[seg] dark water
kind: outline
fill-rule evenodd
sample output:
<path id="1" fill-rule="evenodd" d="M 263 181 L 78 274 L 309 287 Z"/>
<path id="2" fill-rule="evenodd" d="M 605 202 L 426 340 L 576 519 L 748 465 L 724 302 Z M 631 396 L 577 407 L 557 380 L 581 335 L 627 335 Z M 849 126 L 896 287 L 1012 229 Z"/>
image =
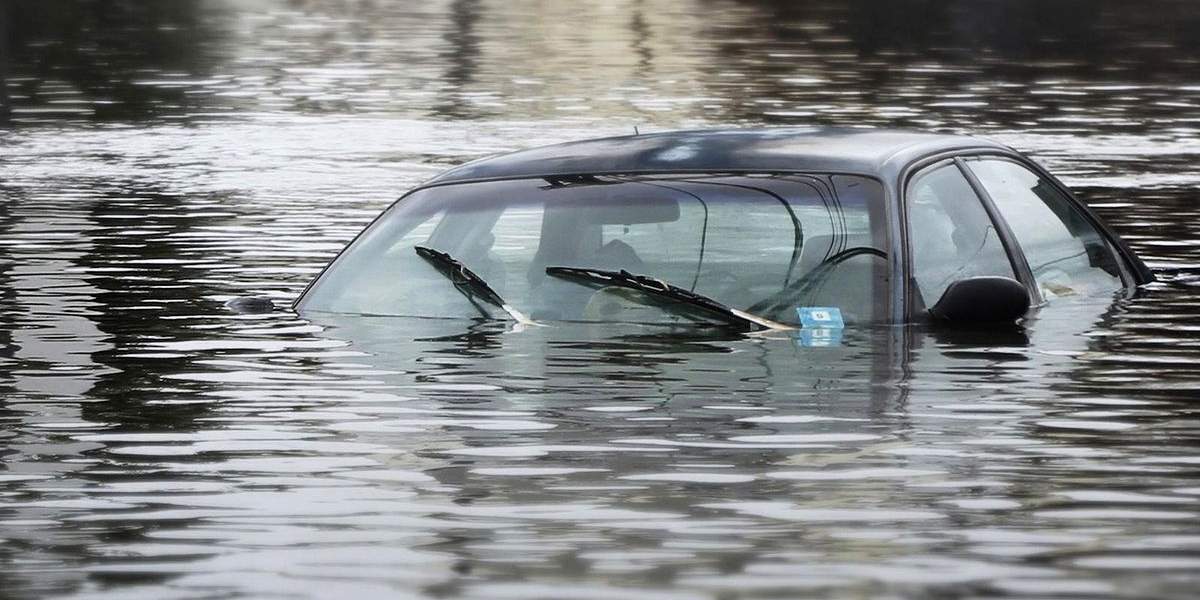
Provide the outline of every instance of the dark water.
<path id="1" fill-rule="evenodd" d="M 16 2 L 0 5 L 11 117 L 0 142 L 0 595 L 136 598 L 283 597 L 671 598 L 848 597 L 1195 597 L 1200 574 L 1200 214 L 1200 14 L 1190 2 L 813 2 L 801 4 L 710 0 L 590 2 L 463 1 L 410 3 L 262 0 L 246 2 Z M 266 293 L 285 305 L 349 238 L 401 191 L 450 164 L 496 151 L 631 130 L 763 123 L 883 125 L 981 133 L 1033 153 L 1104 214 L 1163 277 L 1137 297 L 1047 310 L 1021 336 L 954 337 L 901 327 L 850 332 L 839 347 L 799 347 L 790 338 L 569 327 L 511 331 L 504 324 L 409 319 L 308 321 L 290 313 L 237 317 L 221 307 L 232 296 Z"/>

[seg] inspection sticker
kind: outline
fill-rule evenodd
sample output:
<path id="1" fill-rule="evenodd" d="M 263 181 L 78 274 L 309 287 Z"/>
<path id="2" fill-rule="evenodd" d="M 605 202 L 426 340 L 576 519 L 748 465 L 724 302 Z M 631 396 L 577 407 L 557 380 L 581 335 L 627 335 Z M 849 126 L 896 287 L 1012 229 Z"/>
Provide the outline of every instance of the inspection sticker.
<path id="1" fill-rule="evenodd" d="M 836 329 L 840 329 L 844 328 L 844 323 L 842 315 L 839 308 L 835 307 L 797 307 L 797 313 L 802 327 L 806 329 L 823 328 Z"/>

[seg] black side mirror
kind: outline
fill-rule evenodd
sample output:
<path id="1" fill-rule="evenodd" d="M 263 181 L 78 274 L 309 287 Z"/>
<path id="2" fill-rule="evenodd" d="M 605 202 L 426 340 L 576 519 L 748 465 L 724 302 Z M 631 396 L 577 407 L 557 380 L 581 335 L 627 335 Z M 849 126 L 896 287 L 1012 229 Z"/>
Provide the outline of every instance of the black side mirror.
<path id="1" fill-rule="evenodd" d="M 955 281 L 948 287 L 935 305 L 928 310 L 935 320 L 957 323 L 1011 323 L 1025 314 L 1030 309 L 1030 298 L 1028 292 L 1022 284 L 1012 278 L 993 276 L 979 276 Z"/>

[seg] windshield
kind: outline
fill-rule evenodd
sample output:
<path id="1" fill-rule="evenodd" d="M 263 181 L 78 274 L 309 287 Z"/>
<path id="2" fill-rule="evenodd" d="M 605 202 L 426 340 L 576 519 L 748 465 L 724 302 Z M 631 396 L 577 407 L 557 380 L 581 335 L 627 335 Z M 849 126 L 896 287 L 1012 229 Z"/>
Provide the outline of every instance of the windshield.
<path id="1" fill-rule="evenodd" d="M 509 317 L 496 303 L 483 303 L 456 289 L 454 282 L 418 254 L 417 247 L 435 250 L 462 264 L 512 306 L 536 321 L 572 320 L 651 323 L 675 323 L 702 320 L 694 311 L 676 310 L 627 287 L 594 285 L 547 274 L 547 268 L 570 267 L 615 271 L 653 278 L 737 310 L 787 324 L 799 323 L 799 308 L 838 308 L 847 323 L 881 320 L 886 306 L 887 267 L 882 189 L 876 181 L 858 176 L 744 175 L 661 175 L 657 176 L 597 176 L 480 182 L 428 188 L 409 195 L 386 212 L 335 261 L 297 304 L 301 311 L 432 317 Z"/>

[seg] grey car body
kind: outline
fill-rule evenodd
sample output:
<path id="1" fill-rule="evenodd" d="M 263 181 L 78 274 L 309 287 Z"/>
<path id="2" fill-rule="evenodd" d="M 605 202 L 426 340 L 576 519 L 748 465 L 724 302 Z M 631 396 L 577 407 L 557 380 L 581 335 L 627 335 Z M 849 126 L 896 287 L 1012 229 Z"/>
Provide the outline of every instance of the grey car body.
<path id="1" fill-rule="evenodd" d="M 813 174 L 826 179 L 841 174 L 876 180 L 882 189 L 887 268 L 886 311 L 877 322 L 898 323 L 924 320 L 935 298 L 925 299 L 915 292 L 914 227 L 910 210 L 915 201 L 910 192 L 914 179 L 937 168 L 969 183 L 955 200 L 985 215 L 1012 267 L 1012 277 L 1027 291 L 1031 306 L 1039 307 L 1047 302 L 1046 285 L 1039 285 L 1022 245 L 990 189 L 979 178 L 978 161 L 1002 161 L 1036 179 L 1035 187 L 1069 205 L 1070 217 L 1098 235 L 1118 265 L 1109 267 L 1121 290 L 1129 290 L 1153 280 L 1154 276 L 1123 240 L 1044 168 L 1010 147 L 977 137 L 908 131 L 842 128 L 778 128 L 665 132 L 571 142 L 520 151 L 475 161 L 447 170 L 406 194 L 398 203 L 418 192 L 451 186 L 538 178 L 552 183 L 605 176 L 650 176 L 660 174 Z M 294 305 L 303 311 L 313 283 Z"/>

